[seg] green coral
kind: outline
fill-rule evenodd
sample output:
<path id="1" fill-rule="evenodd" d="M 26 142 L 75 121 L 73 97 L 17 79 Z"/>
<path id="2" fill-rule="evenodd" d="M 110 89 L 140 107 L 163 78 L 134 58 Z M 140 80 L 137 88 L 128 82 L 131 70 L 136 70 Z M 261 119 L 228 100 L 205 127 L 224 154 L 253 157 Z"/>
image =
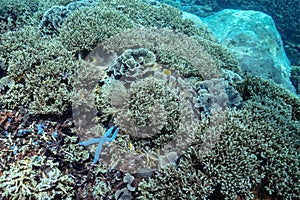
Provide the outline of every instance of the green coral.
<path id="1" fill-rule="evenodd" d="M 257 96 L 266 97 L 274 100 L 280 104 L 284 105 L 286 104 L 290 106 L 290 109 L 286 110 L 289 114 L 289 117 L 294 120 L 300 120 L 300 99 L 292 93 L 286 89 L 281 86 L 276 84 L 272 81 L 268 80 L 265 80 L 259 77 L 255 77 L 249 76 L 250 77 L 245 77 L 245 79 L 241 82 L 240 83 L 236 89 L 238 90 L 244 100 L 252 99 L 252 98 Z"/>
<path id="2" fill-rule="evenodd" d="M 27 0 L 4 0 L 0 2 L 0 24 L 6 24 L 12 29 L 14 29 L 27 23 L 35 12 L 38 10 L 39 6 L 39 0 L 25 1 Z M 0 33 L 2 32 L 1 29 L 3 28 L 0 28 Z"/>
<path id="3" fill-rule="evenodd" d="M 287 105 L 282 105 L 274 100 L 262 97 L 257 97 L 246 102 L 242 110 L 229 110 L 210 116 L 210 121 L 202 120 L 199 127 L 199 131 L 195 139 L 187 150 L 183 157 L 177 160 L 178 166 L 171 166 L 165 169 L 160 169 L 153 177 L 144 179 L 139 186 L 141 199 L 155 198 L 156 199 L 167 199 L 166 197 L 176 197 L 184 199 L 190 194 L 195 198 L 208 199 L 232 199 L 241 198 L 252 199 L 254 196 L 253 190 L 258 186 L 262 188 L 261 193 L 267 193 L 275 198 L 294 199 L 299 197 L 299 167 L 300 162 L 299 153 L 299 137 L 300 125 L 298 121 L 293 121 L 286 112 L 290 107 Z"/>
<path id="4" fill-rule="evenodd" d="M 62 42 L 69 51 L 75 52 L 79 52 L 85 50 L 91 50 L 95 47 L 97 43 L 115 34 L 127 29 L 135 27 L 132 21 L 123 14 L 112 8 L 108 7 L 104 3 L 99 3 L 99 5 L 93 7 L 89 7 L 74 11 L 71 15 L 66 18 L 63 24 L 60 32 L 59 37 Z"/>
<path id="5" fill-rule="evenodd" d="M 300 94 L 300 66 L 293 66 L 292 69 L 290 79 L 296 90 L 297 94 Z"/>
<path id="6" fill-rule="evenodd" d="M 17 109 L 21 106 L 26 106 L 30 107 L 30 112 L 35 113 L 39 112 L 43 114 L 56 113 L 61 114 L 69 107 L 68 99 L 69 91 L 68 87 L 70 87 L 69 82 L 63 82 L 62 78 L 65 73 L 71 73 L 78 67 L 79 62 L 76 63 L 69 52 L 62 46 L 62 44 L 54 39 L 40 37 L 40 31 L 32 27 L 28 27 L 14 32 L 11 32 L 1 35 L 1 46 L 4 50 L 1 52 L 1 56 L 4 62 L 8 65 L 7 74 L 8 77 L 15 82 L 14 85 L 9 85 L 5 95 L 0 97 L 4 106 L 10 109 Z M 28 34 L 32 36 L 28 40 Z"/>
<path id="7" fill-rule="evenodd" d="M 0 178 L 0 188 L 1 194 L 4 199 L 22 199 L 26 198 L 45 199 L 45 198 L 50 199 L 58 198 L 71 199 L 74 197 L 73 180 L 71 176 L 67 175 L 63 175 L 58 168 L 57 168 L 59 164 L 40 156 L 34 156 L 30 157 L 26 157 L 16 163 L 12 163 L 8 166 L 9 170 L 4 171 L 3 175 Z"/>

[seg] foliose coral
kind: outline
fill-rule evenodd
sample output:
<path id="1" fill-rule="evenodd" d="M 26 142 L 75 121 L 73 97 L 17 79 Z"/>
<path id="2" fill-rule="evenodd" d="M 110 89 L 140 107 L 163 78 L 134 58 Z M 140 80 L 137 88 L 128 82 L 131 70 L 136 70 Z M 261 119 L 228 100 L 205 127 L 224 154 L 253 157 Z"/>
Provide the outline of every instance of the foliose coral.
<path id="1" fill-rule="evenodd" d="M 198 93 L 198 98 L 202 103 L 203 110 L 207 112 L 212 108 L 214 104 L 217 104 L 224 109 L 228 107 L 240 107 L 242 103 L 243 100 L 239 93 L 235 88 L 230 85 L 228 81 L 226 81 L 223 79 L 209 79 L 211 80 L 206 80 L 198 83 L 199 85 L 197 93 Z"/>
<path id="2" fill-rule="evenodd" d="M 96 2 L 92 0 L 81 0 L 79 1 L 71 2 L 64 6 L 65 5 L 58 6 L 54 6 L 47 10 L 44 14 L 40 22 L 39 26 L 43 34 L 47 35 L 51 35 L 59 33 L 61 27 L 66 17 L 72 13 L 74 11 L 78 9 L 81 9 L 85 7 L 96 5 Z"/>
<path id="3" fill-rule="evenodd" d="M 62 6 L 53 6 L 53 7 L 45 12 L 42 19 L 40 23 L 40 29 L 42 30 L 43 34 L 51 35 L 58 32 L 64 20 L 64 18 L 66 18 L 69 13 L 69 12 L 66 7 Z"/>
<path id="4" fill-rule="evenodd" d="M 111 63 L 106 70 L 109 76 L 111 74 L 116 77 L 121 76 L 126 72 L 132 69 L 146 65 L 151 65 L 155 63 L 156 61 L 156 55 L 151 51 L 147 49 L 143 48 L 138 48 L 140 49 L 130 49 L 126 50 Z"/>

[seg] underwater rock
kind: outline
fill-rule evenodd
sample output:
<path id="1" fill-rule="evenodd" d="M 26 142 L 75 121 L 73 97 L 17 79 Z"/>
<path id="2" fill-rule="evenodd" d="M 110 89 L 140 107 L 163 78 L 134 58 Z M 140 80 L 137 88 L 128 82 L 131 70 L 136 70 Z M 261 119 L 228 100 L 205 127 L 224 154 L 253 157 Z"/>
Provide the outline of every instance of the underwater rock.
<path id="1" fill-rule="evenodd" d="M 264 1 L 250 0 L 246 1 L 238 0 L 203 0 L 199 1 L 189 0 L 185 1 L 159 0 L 161 3 L 165 3 L 173 6 L 183 11 L 192 13 L 200 17 L 206 17 L 224 9 L 253 10 L 263 12 L 271 16 L 274 20 L 277 28 L 280 34 L 285 45 L 285 50 L 290 61 L 292 65 L 300 65 L 300 28 L 299 30 L 300 22 L 299 12 L 300 6 L 300 0 L 274 0 Z"/>
<path id="2" fill-rule="evenodd" d="M 270 79 L 277 83 L 294 92 L 295 90 L 290 81 L 289 78 L 291 67 L 288 59 L 283 48 L 283 44 L 280 36 L 271 17 L 263 13 L 254 11 L 246 11 L 226 9 L 208 17 L 202 19 L 216 36 L 221 44 L 229 49 L 236 57 L 242 69 L 246 73 L 250 73 L 254 75 L 260 76 L 265 79 Z"/>

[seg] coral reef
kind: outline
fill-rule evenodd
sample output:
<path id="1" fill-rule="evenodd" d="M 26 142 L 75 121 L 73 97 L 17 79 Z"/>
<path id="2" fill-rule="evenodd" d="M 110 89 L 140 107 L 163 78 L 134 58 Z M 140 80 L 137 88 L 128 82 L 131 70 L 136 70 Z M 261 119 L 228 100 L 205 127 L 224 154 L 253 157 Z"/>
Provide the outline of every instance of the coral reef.
<path id="1" fill-rule="evenodd" d="M 297 94 L 300 94 L 300 66 L 292 66 L 291 75 L 290 79 L 292 83 L 296 89 Z"/>
<path id="2" fill-rule="evenodd" d="M 25 157 L 17 162 L 19 163 L 13 163 L 8 166 L 9 170 L 4 171 L 4 172 L 0 178 L 0 187 L 2 191 L 1 195 L 3 198 L 8 197 L 12 199 L 22 199 L 26 198 L 45 199 L 52 199 L 57 198 L 72 199 L 74 196 L 74 191 L 72 186 L 73 180 L 71 176 L 66 175 L 62 175 L 61 171 L 57 167 L 59 164 L 49 160 L 46 161 L 45 157 L 37 156 L 30 157 Z"/>
<path id="3" fill-rule="evenodd" d="M 95 1 L 91 0 L 83 0 L 79 1 L 71 2 L 64 6 L 63 5 L 59 6 L 54 6 L 47 10 L 44 14 L 40 22 L 39 26 L 43 34 L 47 35 L 51 35 L 56 34 L 60 32 L 60 29 L 64 21 L 68 16 L 69 15 L 76 10 L 81 9 L 85 7 L 87 7 L 96 5 Z"/>
<path id="4" fill-rule="evenodd" d="M 0 126 L 0 192 L 2 200 L 21 199 L 208 199 L 299 199 L 299 164 L 300 101 L 298 97 L 273 82 L 256 77 L 242 75 L 238 63 L 228 50 L 218 44 L 206 27 L 196 27 L 191 20 L 182 19 L 182 13 L 175 8 L 152 1 L 125 0 L 103 1 L 79 1 L 61 0 L 56 3 L 48 0 L 38 3 L 37 10 L 30 11 L 31 19 L 20 21 L 21 25 L 1 32 L 0 49 L 0 97 L 1 101 Z M 89 147 L 82 146 L 80 142 L 92 138 L 99 138 L 108 129 L 105 136 L 95 140 L 100 144 Z M 108 127 L 116 127 L 119 135 L 110 137 L 112 130 Z M 8 1 L 11 6 L 24 1 Z M 98 161 L 93 162 L 95 150 Z M 53 13 L 57 9 L 64 12 Z M 102 146 L 104 141 L 112 141 Z"/>
<path id="5" fill-rule="evenodd" d="M 11 0 L 0 1 L 0 23 L 1 27 L 0 30 L 0 34 L 10 30 L 15 30 L 25 24 L 30 18 L 38 9 L 39 5 L 39 1 L 38 0 L 34 0 L 30 2 L 29 2 L 25 0 L 17 0 L 19 1 Z"/>
<path id="6" fill-rule="evenodd" d="M 220 124 L 216 123 L 214 128 L 220 127 L 222 133 L 216 139 L 216 143 L 214 148 L 205 154 L 201 150 L 206 143 L 202 140 L 203 135 L 214 135 L 213 130 L 208 128 L 209 123 L 203 123 L 194 142 L 184 155 L 181 159 L 180 157 L 178 166 L 159 170 L 157 175 L 141 182 L 139 186 L 142 198 L 168 199 L 170 197 L 178 197 L 186 200 L 188 194 L 203 199 L 231 199 L 244 198 L 253 199 L 255 186 L 264 185 L 260 192 L 261 194 L 268 193 L 275 198 L 294 199 L 299 197 L 299 167 L 299 134 L 299 122 L 291 120 L 286 120 L 286 115 L 280 114 L 284 108 L 269 99 L 260 98 L 252 101 L 248 101 L 241 110 L 227 110 L 225 122 Z M 279 113 L 276 115 L 272 114 L 275 112 Z M 281 185 L 278 188 L 274 185 Z M 260 123 L 263 119 L 264 123 Z"/>

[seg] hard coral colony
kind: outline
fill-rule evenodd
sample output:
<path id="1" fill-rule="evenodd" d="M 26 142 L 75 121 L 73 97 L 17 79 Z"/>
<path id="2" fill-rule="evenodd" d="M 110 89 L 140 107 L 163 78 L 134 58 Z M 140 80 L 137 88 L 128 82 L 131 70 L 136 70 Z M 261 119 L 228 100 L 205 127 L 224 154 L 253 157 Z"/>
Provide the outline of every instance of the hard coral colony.
<path id="1" fill-rule="evenodd" d="M 0 150 L 0 198 L 4 200 L 23 199 L 232 199 L 300 199 L 300 192 L 300 147 L 300 101 L 298 96 L 270 79 L 266 80 L 242 69 L 230 47 L 236 45 L 233 39 L 225 46 L 221 45 L 204 23 L 197 17 L 158 1 L 138 0 L 65 0 L 51 1 L 1 0 L 0 5 Z M 216 4 L 209 2 L 204 6 L 196 1 L 175 1 L 174 6 L 184 5 L 183 9 L 189 9 L 188 5 L 194 3 L 199 15 L 206 15 Z M 291 82 L 299 89 L 296 65 L 292 72 Z M 239 5 L 234 1 L 230 1 L 230 5 Z"/>

